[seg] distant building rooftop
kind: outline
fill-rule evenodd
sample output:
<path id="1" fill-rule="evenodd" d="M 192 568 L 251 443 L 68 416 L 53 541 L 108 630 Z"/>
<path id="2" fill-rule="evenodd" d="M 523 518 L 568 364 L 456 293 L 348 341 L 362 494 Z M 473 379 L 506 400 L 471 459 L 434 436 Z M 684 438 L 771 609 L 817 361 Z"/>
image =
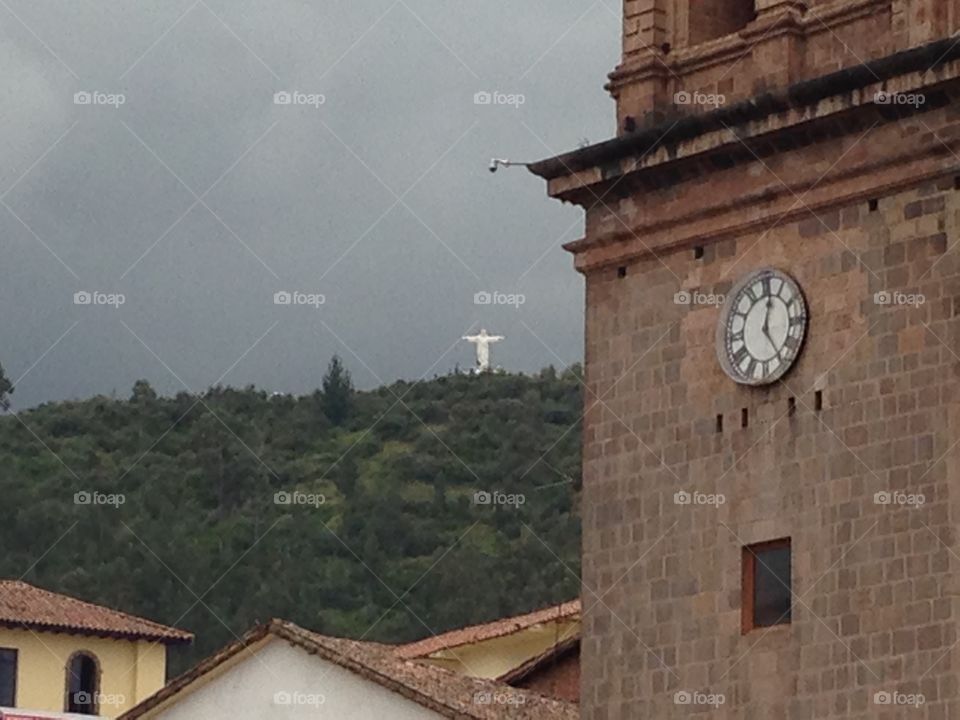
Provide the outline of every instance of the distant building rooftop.
<path id="1" fill-rule="evenodd" d="M 152 640 L 167 644 L 181 644 L 191 642 L 194 636 L 190 633 L 122 612 L 42 589 L 19 580 L 0 580 L 0 626 L 16 629 L 21 628 L 35 630 L 136 640 Z"/>
<path id="2" fill-rule="evenodd" d="M 231 660 L 246 649 L 272 637 L 284 640 L 425 707 L 446 718 L 461 720 L 501 720 L 506 717 L 526 720 L 577 720 L 579 713 L 576 705 L 548 698 L 532 692 L 517 689 L 487 680 L 466 677 L 444 669 L 405 660 L 397 657 L 393 647 L 376 643 L 329 637 L 310 632 L 290 622 L 276 619 L 252 630 L 239 640 L 212 656 L 190 671 L 172 681 L 163 689 L 130 711 L 121 716 L 120 720 L 135 720 L 158 708 L 164 707 L 204 678 L 211 677 L 226 668 Z M 517 702 L 502 705 L 477 703 L 477 697 L 491 693 L 511 693 Z"/>
<path id="3" fill-rule="evenodd" d="M 578 619 L 581 613 L 581 603 L 578 599 L 525 614 L 462 628 L 397 647 L 395 651 L 399 657 L 406 659 L 424 658 L 441 651 L 483 641 L 506 636 L 543 623 Z"/>

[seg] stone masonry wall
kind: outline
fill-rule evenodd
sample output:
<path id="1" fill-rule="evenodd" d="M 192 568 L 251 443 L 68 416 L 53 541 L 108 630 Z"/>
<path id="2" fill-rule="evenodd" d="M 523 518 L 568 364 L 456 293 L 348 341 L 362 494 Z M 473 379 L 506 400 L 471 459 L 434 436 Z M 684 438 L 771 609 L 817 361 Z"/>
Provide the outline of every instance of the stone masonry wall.
<path id="1" fill-rule="evenodd" d="M 902 718 L 960 718 L 957 575 L 960 566 L 956 538 L 960 426 L 960 291 L 960 180 L 946 174 L 885 196 L 818 210 L 817 214 L 708 244 L 698 259 L 691 248 L 587 272 L 586 402 L 583 513 L 584 557 L 583 719 L 588 720 L 705 717 L 721 719 Z M 811 318 L 806 344 L 795 368 L 779 383 L 760 389 L 737 386 L 721 372 L 713 344 L 719 310 L 708 296 L 725 294 L 740 276 L 768 264 L 792 274 L 805 293 Z M 742 634 L 740 622 L 741 546 L 787 536 L 793 538 L 793 624 Z M 721 506 L 675 504 L 675 492 L 723 494 Z M 678 691 L 724 697 L 718 707 L 678 704 Z M 925 696 L 923 705 L 886 706 L 878 693 Z M 882 504 L 876 493 L 923 495 L 921 505 Z M 692 305 L 676 301 L 681 287 L 704 295 Z"/>
<path id="2" fill-rule="evenodd" d="M 628 134 L 631 126 L 662 117 L 702 112 L 720 104 L 731 104 L 764 92 L 854 66 L 941 38 L 954 36 L 960 27 L 960 0 L 753 0 L 624 0 L 623 53 L 620 65 L 613 71 L 609 88 L 617 102 L 618 132 Z"/>

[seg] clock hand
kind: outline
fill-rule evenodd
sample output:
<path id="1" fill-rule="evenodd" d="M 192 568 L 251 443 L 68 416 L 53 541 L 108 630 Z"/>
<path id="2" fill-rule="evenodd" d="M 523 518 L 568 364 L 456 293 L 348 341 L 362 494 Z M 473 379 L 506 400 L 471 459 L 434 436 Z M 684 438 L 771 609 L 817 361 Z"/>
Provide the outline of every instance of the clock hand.
<path id="1" fill-rule="evenodd" d="M 766 306 L 766 312 L 762 329 L 764 334 L 770 343 L 773 350 L 777 351 L 776 343 L 774 341 L 770 333 L 770 326 L 769 324 L 770 314 L 772 307 L 772 299 L 768 298 Z"/>

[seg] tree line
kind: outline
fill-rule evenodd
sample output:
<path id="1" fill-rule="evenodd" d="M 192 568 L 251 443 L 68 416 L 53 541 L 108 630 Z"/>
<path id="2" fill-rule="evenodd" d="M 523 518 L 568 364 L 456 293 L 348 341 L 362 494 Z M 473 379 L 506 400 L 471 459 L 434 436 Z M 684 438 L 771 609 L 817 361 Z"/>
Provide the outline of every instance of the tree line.
<path id="1" fill-rule="evenodd" d="M 145 379 L 136 383 L 127 399 L 98 396 L 86 400 L 58 402 L 0 417 L 0 576 L 28 582 L 182 627 L 198 634 L 195 646 L 171 658 L 176 672 L 234 639 L 257 622 L 281 616 L 321 633 L 397 643 L 570 599 L 578 594 L 581 384 L 579 365 L 560 372 L 549 367 L 536 374 L 448 375 L 417 383 L 402 381 L 368 391 L 357 391 L 340 358 L 333 358 L 317 392 L 301 396 L 271 394 L 256 388 L 212 387 L 201 395 L 159 396 Z M 0 407 L 8 409 L 13 388 L 0 367 Z"/>

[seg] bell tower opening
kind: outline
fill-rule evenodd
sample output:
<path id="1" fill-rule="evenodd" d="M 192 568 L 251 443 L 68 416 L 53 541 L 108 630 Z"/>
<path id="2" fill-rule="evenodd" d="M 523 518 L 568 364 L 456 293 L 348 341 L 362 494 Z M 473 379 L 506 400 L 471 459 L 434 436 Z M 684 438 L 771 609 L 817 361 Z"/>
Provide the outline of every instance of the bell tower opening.
<path id="1" fill-rule="evenodd" d="M 689 44 L 695 45 L 740 31 L 756 18 L 755 0 L 691 0 L 689 7 Z"/>

